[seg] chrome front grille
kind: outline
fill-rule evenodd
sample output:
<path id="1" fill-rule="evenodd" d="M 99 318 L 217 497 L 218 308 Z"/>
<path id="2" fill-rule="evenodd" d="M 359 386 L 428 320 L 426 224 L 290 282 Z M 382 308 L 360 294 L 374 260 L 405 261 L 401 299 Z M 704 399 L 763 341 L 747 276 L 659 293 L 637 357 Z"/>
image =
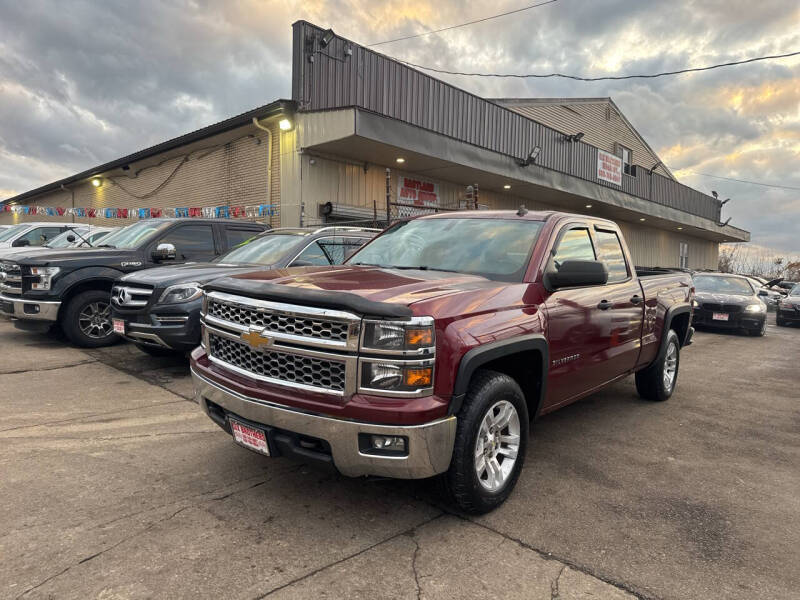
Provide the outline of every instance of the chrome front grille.
<path id="1" fill-rule="evenodd" d="M 284 311 L 272 310 L 263 307 L 247 306 L 237 303 L 209 298 L 208 305 L 208 315 L 221 320 L 235 323 L 247 327 L 255 327 L 267 330 L 271 332 L 315 339 L 346 342 L 348 337 L 349 322 L 323 320 L 316 318 L 298 316 Z"/>
<path id="2" fill-rule="evenodd" d="M 277 383 L 289 383 L 311 388 L 319 388 L 343 393 L 346 388 L 346 365 L 345 361 L 322 359 L 270 350 L 255 350 L 245 343 L 211 333 L 208 334 L 209 355 L 239 369 Z"/>
<path id="3" fill-rule="evenodd" d="M 147 305 L 154 290 L 150 288 L 139 287 L 123 285 L 115 285 L 112 289 L 111 296 L 111 300 L 114 305 L 123 308 L 136 308 L 143 307 Z"/>
<path id="4" fill-rule="evenodd" d="M 349 312 L 302 306 L 249 298 L 221 292 L 207 292 L 204 301 L 204 344 L 211 361 L 255 379 L 282 386 L 300 388 L 341 396 L 353 394 L 357 386 L 358 352 L 361 317 Z"/>
<path id="5" fill-rule="evenodd" d="M 6 261 L 0 262 L 0 293 L 7 295 L 20 295 L 22 292 L 22 280 L 21 269 L 18 264 Z"/>

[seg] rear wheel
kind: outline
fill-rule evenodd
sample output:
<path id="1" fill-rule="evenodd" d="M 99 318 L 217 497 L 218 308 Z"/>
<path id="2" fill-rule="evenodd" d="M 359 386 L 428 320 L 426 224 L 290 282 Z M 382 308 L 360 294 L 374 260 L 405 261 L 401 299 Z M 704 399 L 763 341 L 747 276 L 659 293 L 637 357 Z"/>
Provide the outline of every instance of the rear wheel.
<path id="1" fill-rule="evenodd" d="M 664 353 L 657 361 L 647 368 L 636 373 L 635 379 L 637 391 L 642 398 L 653 401 L 664 401 L 670 398 L 675 388 L 677 381 L 680 359 L 680 344 L 678 336 L 674 330 L 669 330 L 667 334 L 666 347 Z"/>
<path id="2" fill-rule="evenodd" d="M 449 470 L 441 476 L 442 489 L 447 500 L 466 512 L 476 514 L 489 512 L 504 502 L 513 490 L 523 466 L 529 430 L 529 418 L 524 396 L 518 384 L 510 376 L 492 371 L 479 371 L 473 378 L 462 408 L 459 414 L 453 454 Z"/>
<path id="3" fill-rule="evenodd" d="M 109 292 L 101 290 L 90 290 L 78 294 L 71 299 L 64 310 L 61 321 L 62 330 L 69 340 L 77 346 L 93 348 L 105 346 L 115 343 L 119 337 L 113 332 L 109 300 Z"/>
<path id="4" fill-rule="evenodd" d="M 779 326 L 786 326 L 786 321 L 779 315 L 781 314 L 776 314 L 776 325 Z"/>

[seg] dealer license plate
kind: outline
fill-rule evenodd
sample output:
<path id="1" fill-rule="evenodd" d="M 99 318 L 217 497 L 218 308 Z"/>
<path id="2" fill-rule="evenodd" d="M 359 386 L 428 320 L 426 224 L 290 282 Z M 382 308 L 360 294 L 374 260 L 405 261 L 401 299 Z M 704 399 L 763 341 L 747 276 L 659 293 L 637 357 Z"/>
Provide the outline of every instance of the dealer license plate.
<path id="1" fill-rule="evenodd" d="M 265 431 L 248 426 L 234 419 L 229 419 L 234 438 L 237 443 L 247 448 L 265 455 L 269 456 L 270 454 Z"/>
<path id="2" fill-rule="evenodd" d="M 125 335 L 125 321 L 118 319 L 113 319 L 113 328 L 114 332 L 120 334 Z"/>
<path id="3" fill-rule="evenodd" d="M 712 320 L 727 321 L 729 320 L 729 316 L 728 313 L 713 313 L 712 318 Z"/>

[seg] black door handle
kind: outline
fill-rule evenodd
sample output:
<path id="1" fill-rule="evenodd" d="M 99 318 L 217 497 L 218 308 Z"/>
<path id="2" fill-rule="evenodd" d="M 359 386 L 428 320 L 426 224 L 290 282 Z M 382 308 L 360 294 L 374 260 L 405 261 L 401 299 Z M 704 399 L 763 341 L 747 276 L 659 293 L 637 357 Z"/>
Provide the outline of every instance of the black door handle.
<path id="1" fill-rule="evenodd" d="M 606 300 L 602 300 L 597 306 L 598 309 L 602 310 L 606 310 L 612 307 L 612 303 Z"/>
<path id="2" fill-rule="evenodd" d="M 640 304 L 643 300 L 637 293 L 636 295 L 632 296 L 630 300 L 630 302 L 636 305 Z"/>

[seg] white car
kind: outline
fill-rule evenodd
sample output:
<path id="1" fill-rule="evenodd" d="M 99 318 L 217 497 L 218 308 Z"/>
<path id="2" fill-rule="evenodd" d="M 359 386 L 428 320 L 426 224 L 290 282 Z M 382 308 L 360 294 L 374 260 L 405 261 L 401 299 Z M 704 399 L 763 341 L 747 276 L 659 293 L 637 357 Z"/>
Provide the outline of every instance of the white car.
<path id="1" fill-rule="evenodd" d="M 4 248 L 37 246 L 41 246 L 52 240 L 59 235 L 68 229 L 74 229 L 79 224 L 71 223 L 35 222 L 28 222 L 13 226 L 0 232 L 0 249 Z"/>
<path id="2" fill-rule="evenodd" d="M 23 254 L 28 255 L 41 252 L 45 252 L 51 249 L 68 248 L 82 248 L 95 246 L 105 237 L 119 228 L 113 227 L 101 227 L 89 225 L 76 224 L 76 226 L 67 230 L 53 238 L 52 240 L 41 246 L 21 246 L 10 248 L 0 249 L 0 260 L 11 258 L 16 255 Z"/>

